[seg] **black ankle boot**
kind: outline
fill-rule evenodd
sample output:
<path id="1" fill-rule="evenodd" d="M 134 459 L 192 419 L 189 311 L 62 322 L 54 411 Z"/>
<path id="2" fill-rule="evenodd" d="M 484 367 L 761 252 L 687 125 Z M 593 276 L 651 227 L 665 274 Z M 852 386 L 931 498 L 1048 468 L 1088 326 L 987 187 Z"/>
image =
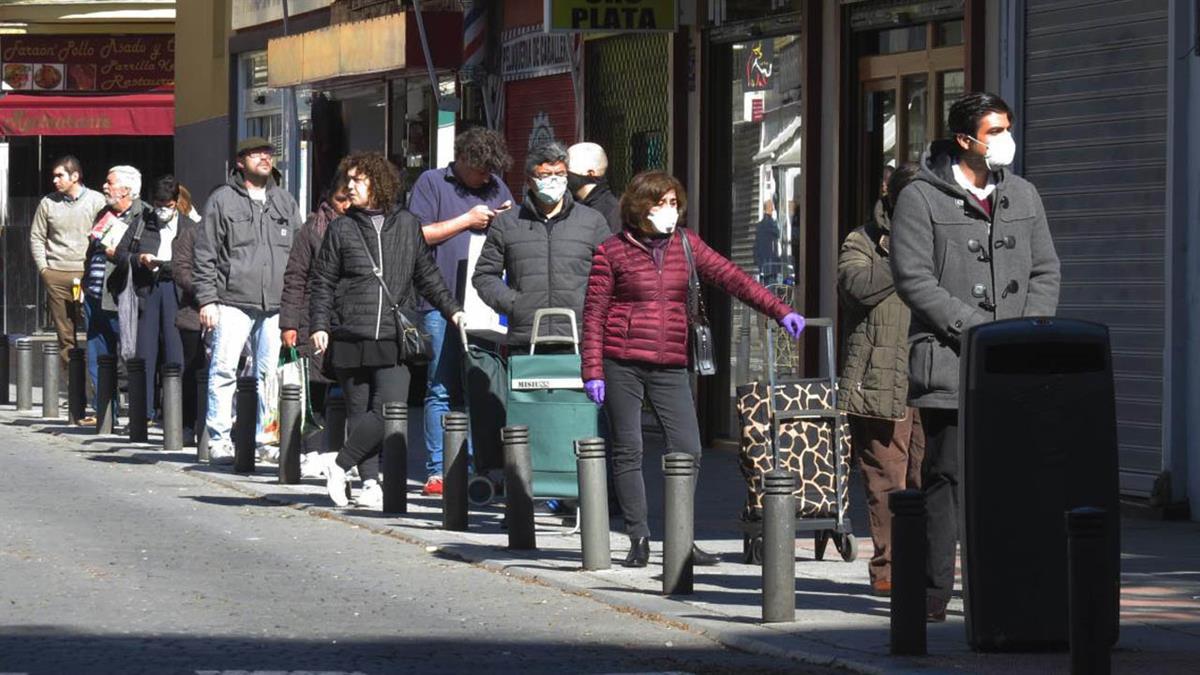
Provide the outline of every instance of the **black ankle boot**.
<path id="1" fill-rule="evenodd" d="M 650 550 L 648 537 L 630 537 L 630 549 L 628 555 L 622 563 L 623 566 L 634 568 L 646 567 L 648 563 Z"/>
<path id="2" fill-rule="evenodd" d="M 720 563 L 720 559 L 718 555 L 710 553 L 704 551 L 693 543 L 692 552 L 692 561 L 694 566 L 714 566 Z"/>

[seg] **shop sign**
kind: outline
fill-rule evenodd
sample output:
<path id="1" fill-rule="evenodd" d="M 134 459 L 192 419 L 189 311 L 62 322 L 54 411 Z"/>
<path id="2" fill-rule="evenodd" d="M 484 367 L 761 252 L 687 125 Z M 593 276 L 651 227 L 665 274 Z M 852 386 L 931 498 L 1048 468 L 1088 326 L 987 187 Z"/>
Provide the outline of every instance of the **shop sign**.
<path id="1" fill-rule="evenodd" d="M 233 0 L 231 27 L 235 30 L 240 30 L 272 22 L 281 21 L 283 17 L 283 0 Z M 293 17 L 305 13 L 330 6 L 334 0 L 288 0 L 289 16 Z"/>
<path id="2" fill-rule="evenodd" d="M 545 0 L 544 12 L 547 31 L 560 31 L 583 32 L 594 31 L 617 32 L 657 31 L 674 31 L 677 26 L 677 10 L 675 0 Z"/>
<path id="3" fill-rule="evenodd" d="M 571 71 L 574 37 L 563 34 L 549 34 L 539 31 L 535 26 L 511 31 L 506 31 L 502 39 L 502 76 L 505 81 L 511 81 L 567 73 Z"/>
<path id="4" fill-rule="evenodd" d="M 96 35 L 63 35 L 59 36 L 7 36 L 0 39 L 0 56 L 3 90 L 44 92 L 63 91 L 111 93 L 143 91 L 174 87 L 175 39 L 173 35 L 108 36 Z"/>
<path id="5" fill-rule="evenodd" d="M 769 39 L 763 41 L 753 42 L 748 45 L 744 62 L 744 91 L 765 91 L 771 89 L 772 79 L 774 72 L 774 41 Z"/>

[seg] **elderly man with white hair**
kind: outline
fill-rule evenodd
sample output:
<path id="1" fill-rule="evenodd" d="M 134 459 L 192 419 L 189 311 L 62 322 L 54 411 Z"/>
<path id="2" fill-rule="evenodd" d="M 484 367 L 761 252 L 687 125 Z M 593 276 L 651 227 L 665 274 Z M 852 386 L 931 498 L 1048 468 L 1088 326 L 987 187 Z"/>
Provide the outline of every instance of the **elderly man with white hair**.
<path id="1" fill-rule="evenodd" d="M 610 230 L 614 234 L 618 234 L 623 230 L 620 215 L 620 198 L 611 189 L 605 177 L 608 166 L 608 159 L 604 150 L 600 145 L 590 142 L 581 142 L 568 147 L 568 187 L 574 196 L 577 202 L 599 212 L 604 216 Z"/>
<path id="2" fill-rule="evenodd" d="M 97 216 L 89 236 L 85 275 L 82 283 L 84 314 L 87 325 L 87 366 L 94 393 L 100 355 L 117 355 L 120 331 L 115 295 L 120 291 L 112 277 L 116 269 L 117 247 L 127 232 L 140 230 L 153 215 L 151 209 L 140 200 L 141 173 L 133 166 L 119 165 L 109 169 L 103 190 L 106 206 Z M 85 417 L 80 424 L 95 424 L 95 417 Z"/>

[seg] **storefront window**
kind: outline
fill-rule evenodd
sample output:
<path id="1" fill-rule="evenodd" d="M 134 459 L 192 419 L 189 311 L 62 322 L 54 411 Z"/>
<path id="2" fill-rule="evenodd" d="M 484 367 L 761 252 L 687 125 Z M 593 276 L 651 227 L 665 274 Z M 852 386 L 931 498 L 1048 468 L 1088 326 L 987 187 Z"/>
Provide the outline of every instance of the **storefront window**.
<path id="1" fill-rule="evenodd" d="M 298 139 L 299 158 L 295 168 L 299 175 L 294 177 L 290 176 L 289 151 L 288 139 L 285 135 L 285 90 L 268 87 L 267 51 L 245 53 L 240 57 L 239 76 L 239 104 L 238 137 L 261 136 L 273 144 L 276 154 L 276 168 L 282 173 L 285 186 L 294 178 L 297 182 L 301 206 L 307 204 L 308 180 L 308 139 L 311 128 L 311 90 L 304 87 L 295 87 L 295 97 L 299 127 L 294 131 Z"/>
<path id="2" fill-rule="evenodd" d="M 791 306 L 801 308 L 804 296 L 804 275 L 796 268 L 803 255 L 804 236 L 799 217 L 801 196 L 801 40 L 799 34 L 737 43 L 732 46 L 733 98 L 730 201 L 731 259 Z M 730 351 L 733 360 L 730 396 L 736 383 L 750 381 L 764 372 L 767 330 L 776 330 L 776 324 L 763 318 L 751 309 L 734 301 Z M 776 340 L 781 373 L 797 373 L 801 363 L 794 340 Z"/>
<path id="3" fill-rule="evenodd" d="M 800 11 L 801 0 L 725 0 L 717 4 L 717 9 L 721 14 L 722 22 L 730 22 L 754 19 L 758 19 L 775 14 Z"/>

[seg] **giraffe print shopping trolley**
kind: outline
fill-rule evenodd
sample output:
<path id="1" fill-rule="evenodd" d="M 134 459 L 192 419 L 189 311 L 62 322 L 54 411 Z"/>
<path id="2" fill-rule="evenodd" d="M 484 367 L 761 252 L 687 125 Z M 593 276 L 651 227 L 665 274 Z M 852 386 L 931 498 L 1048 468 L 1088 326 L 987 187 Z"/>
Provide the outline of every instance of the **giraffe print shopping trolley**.
<path id="1" fill-rule="evenodd" d="M 832 540 L 844 560 L 851 561 L 857 557 L 857 547 L 848 514 L 850 439 L 845 415 L 837 411 L 837 398 L 833 321 L 827 318 L 807 319 L 807 329 L 821 329 L 825 342 L 827 375 L 819 378 L 798 378 L 799 359 L 794 346 L 782 331 L 778 333 L 769 323 L 764 330 L 766 347 L 765 377 L 736 387 L 737 409 L 741 426 L 740 449 L 740 468 L 748 489 L 747 501 L 742 513 L 744 528 L 744 557 L 746 562 L 760 563 L 762 547 L 761 519 L 764 475 L 779 465 L 796 476 L 795 499 L 798 531 L 815 532 L 816 559 L 822 559 L 827 542 Z M 790 362 L 790 367 L 781 369 L 779 364 Z"/>

